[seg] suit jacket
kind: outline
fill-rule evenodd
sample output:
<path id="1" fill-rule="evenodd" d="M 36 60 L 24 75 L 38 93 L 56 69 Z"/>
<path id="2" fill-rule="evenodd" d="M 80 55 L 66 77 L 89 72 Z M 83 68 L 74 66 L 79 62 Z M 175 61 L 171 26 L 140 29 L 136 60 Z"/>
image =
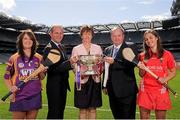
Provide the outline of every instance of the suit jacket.
<path id="1" fill-rule="evenodd" d="M 128 61 L 124 59 L 122 54 L 122 50 L 127 47 L 130 47 L 124 41 L 121 46 L 114 60 L 114 63 L 109 65 L 109 75 L 107 83 L 107 88 L 108 90 L 110 86 L 109 85 L 111 81 L 112 85 L 112 88 L 114 92 L 114 94 L 118 97 L 125 97 L 131 95 L 136 94 L 138 90 L 136 82 L 135 73 L 134 75 L 134 70 L 135 64 Z M 104 50 L 104 54 L 107 56 L 112 56 L 114 47 L 111 45 Z M 131 45 L 131 47 L 136 55 L 137 53 L 137 52 Z"/>
<path id="2" fill-rule="evenodd" d="M 44 60 L 45 60 L 48 54 L 51 49 L 56 49 L 60 52 L 61 56 L 60 60 L 56 63 L 52 65 L 48 68 L 47 75 L 47 85 L 50 84 L 58 84 L 60 81 L 62 85 L 63 84 L 64 84 L 66 88 L 70 90 L 69 81 L 68 83 L 69 74 L 69 70 L 72 69 L 71 66 L 70 62 L 67 57 L 64 47 L 62 46 L 63 49 L 60 49 L 54 42 L 50 41 L 50 42 L 45 48 L 43 58 L 44 56 Z"/>

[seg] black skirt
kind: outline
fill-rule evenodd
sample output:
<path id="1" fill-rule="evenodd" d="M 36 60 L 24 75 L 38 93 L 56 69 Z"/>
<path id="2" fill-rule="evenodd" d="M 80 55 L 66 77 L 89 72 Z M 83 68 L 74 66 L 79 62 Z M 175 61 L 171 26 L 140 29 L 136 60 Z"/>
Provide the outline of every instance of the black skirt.
<path id="1" fill-rule="evenodd" d="M 75 107 L 79 108 L 83 108 L 85 109 L 90 107 L 94 107 L 94 108 L 103 106 L 102 105 L 102 101 L 101 86 L 101 82 L 97 83 L 92 79 L 92 76 L 90 76 L 88 81 L 84 84 L 81 84 L 81 90 L 79 91 L 77 91 L 76 86 L 74 87 L 75 89 L 74 101 Z"/>

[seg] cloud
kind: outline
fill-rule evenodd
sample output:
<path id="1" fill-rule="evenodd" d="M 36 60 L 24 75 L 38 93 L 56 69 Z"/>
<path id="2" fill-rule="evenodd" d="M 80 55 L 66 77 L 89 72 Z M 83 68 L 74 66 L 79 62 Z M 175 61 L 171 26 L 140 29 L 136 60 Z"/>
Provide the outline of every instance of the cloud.
<path id="1" fill-rule="evenodd" d="M 0 10 L 5 11 L 9 11 L 13 9 L 16 5 L 15 0 L 0 0 Z"/>
<path id="2" fill-rule="evenodd" d="M 128 7 L 124 6 L 120 7 L 119 6 L 118 10 L 123 11 L 128 9 Z"/>
<path id="3" fill-rule="evenodd" d="M 136 21 L 126 19 L 124 20 L 122 20 L 121 23 L 134 23 Z"/>
<path id="4" fill-rule="evenodd" d="M 167 19 L 168 17 L 169 16 L 161 15 L 155 15 L 151 16 L 142 16 L 142 19 L 147 21 L 151 21 L 160 20 Z"/>
<path id="5" fill-rule="evenodd" d="M 141 4 L 147 5 L 152 4 L 156 1 L 154 0 L 139 0 L 138 3 Z"/>

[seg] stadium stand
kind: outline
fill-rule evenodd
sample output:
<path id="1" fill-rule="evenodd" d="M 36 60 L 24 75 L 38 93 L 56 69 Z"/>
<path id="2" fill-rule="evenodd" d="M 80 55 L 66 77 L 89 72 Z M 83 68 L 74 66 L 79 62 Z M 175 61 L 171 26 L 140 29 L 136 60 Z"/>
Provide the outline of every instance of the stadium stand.
<path id="1" fill-rule="evenodd" d="M 12 54 L 5 53 L 1 53 L 0 56 L 0 64 L 5 63 L 6 63 L 11 55 Z"/>
<path id="2" fill-rule="evenodd" d="M 162 39 L 162 45 L 163 45 L 165 49 L 169 50 L 173 53 L 176 60 L 180 62 L 180 27 L 179 22 L 180 8 L 180 4 L 179 0 L 173 0 L 172 6 L 171 8 L 172 18 L 170 19 L 165 20 L 161 21 L 160 20 L 156 21 L 151 21 L 128 23 L 115 23 L 102 25 L 100 24 L 96 25 L 92 25 L 95 32 L 95 34 L 92 42 L 100 45 L 103 49 L 111 44 L 110 34 L 110 30 L 114 27 L 120 27 L 124 29 L 125 31 L 125 39 L 128 43 L 132 43 L 132 42 L 136 44 L 139 52 L 143 51 L 142 50 L 143 34 L 145 30 L 149 29 L 153 29 L 157 30 L 160 35 Z M 2 63 L 6 62 L 8 57 L 12 54 L 16 52 L 16 44 L 17 36 L 20 34 L 21 30 L 28 29 L 30 29 L 35 32 L 35 34 L 39 43 L 38 52 L 43 54 L 43 50 L 45 46 L 49 41 L 50 38 L 48 34 L 50 27 L 42 24 L 32 24 L 31 21 L 27 20 L 21 20 L 20 18 L 16 17 L 11 17 L 8 15 L 2 12 L 0 12 L 0 63 Z M 67 54 L 69 54 L 70 56 L 73 47 L 81 43 L 81 39 L 79 34 L 80 28 L 82 26 L 67 26 L 69 27 L 64 27 L 64 32 L 65 34 L 62 42 L 65 46 L 67 50 Z M 176 24 L 170 25 L 173 21 L 176 21 Z M 167 27 L 163 27 L 163 23 L 165 23 Z"/>
<path id="3" fill-rule="evenodd" d="M 171 28 L 173 29 L 163 30 L 164 29 L 158 30 L 158 32 L 162 39 L 162 43 L 165 49 L 172 51 L 177 61 L 180 61 L 180 29 L 178 28 Z M 20 32 L 1 29 L 0 30 L 0 60 L 1 64 L 3 60 L 3 63 L 5 59 L 1 57 L 4 57 L 4 54 L 11 54 L 15 52 L 16 52 L 16 39 Z M 125 32 L 126 36 L 125 38 L 127 42 L 132 42 L 136 44 L 139 52 L 143 50 L 142 49 L 143 35 L 144 31 L 127 31 Z M 67 34 L 64 36 L 63 43 L 65 46 L 67 50 L 67 52 L 70 56 L 73 47 L 81 43 L 81 39 L 78 33 L 75 34 Z M 110 34 L 109 32 L 105 32 L 103 33 L 97 33 L 95 34 L 93 39 L 93 43 L 99 44 L 103 49 L 109 45 L 111 44 Z M 37 34 L 36 32 L 37 41 L 38 39 L 40 46 L 39 44 L 38 51 L 40 53 L 42 53 L 45 46 L 49 41 L 49 39 L 50 39 L 48 34 Z"/>

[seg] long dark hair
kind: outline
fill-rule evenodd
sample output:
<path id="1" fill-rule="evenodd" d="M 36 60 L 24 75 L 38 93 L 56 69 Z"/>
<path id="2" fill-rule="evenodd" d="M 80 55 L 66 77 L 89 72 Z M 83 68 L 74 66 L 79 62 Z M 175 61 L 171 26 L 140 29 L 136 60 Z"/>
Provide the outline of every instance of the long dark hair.
<path id="1" fill-rule="evenodd" d="M 150 48 L 146 45 L 145 40 L 145 35 L 149 33 L 153 34 L 158 40 L 157 41 L 157 52 L 158 58 L 161 58 L 163 56 L 164 50 L 162 45 L 161 44 L 161 39 L 159 35 L 155 30 L 151 29 L 149 30 L 147 30 L 144 34 L 144 39 L 143 46 L 145 53 L 145 59 L 149 59 L 150 58 L 152 54 L 150 54 L 149 49 Z"/>
<path id="2" fill-rule="evenodd" d="M 31 54 L 29 60 L 29 61 L 32 60 L 33 57 L 36 52 L 38 44 L 38 43 L 34 34 L 31 30 L 27 29 L 29 30 L 26 30 L 22 31 L 22 32 L 17 38 L 16 46 L 18 51 L 18 53 L 22 58 L 22 59 L 24 62 L 25 54 L 23 50 L 24 49 L 23 44 L 23 39 L 26 34 L 28 35 L 33 42 L 33 44 L 31 48 Z"/>

